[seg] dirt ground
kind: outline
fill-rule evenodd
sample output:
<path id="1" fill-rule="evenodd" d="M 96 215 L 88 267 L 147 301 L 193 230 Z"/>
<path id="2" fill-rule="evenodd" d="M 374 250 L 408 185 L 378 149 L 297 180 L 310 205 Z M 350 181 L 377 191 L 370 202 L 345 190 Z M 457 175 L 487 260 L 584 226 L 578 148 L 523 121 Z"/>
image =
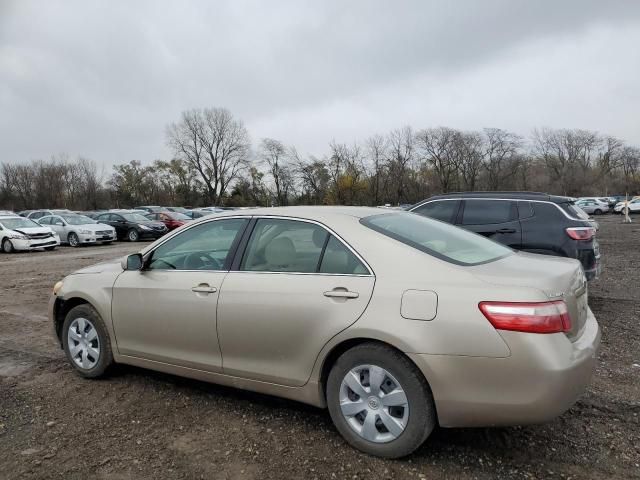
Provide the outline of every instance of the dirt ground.
<path id="1" fill-rule="evenodd" d="M 137 250 L 141 245 L 122 244 L 76 249 L 62 247 L 53 252 L 0 255 L 0 479 L 29 478 L 81 478 L 116 479 L 203 478 L 227 479 L 256 478 L 287 479 L 449 478 L 462 479 L 523 478 L 640 478 L 640 216 L 632 226 L 620 224 L 620 217 L 602 217 L 599 235 L 604 264 L 602 278 L 590 284 L 590 304 L 604 331 L 597 370 L 590 388 L 574 407 L 553 422 L 537 426 L 506 428 L 436 430 L 421 449 L 407 459 L 388 461 L 369 457 L 350 448 L 334 430 L 327 412 L 298 403 L 123 366 L 106 380 L 84 380 L 75 375 L 52 339 L 45 308 L 53 283 L 75 269 Z"/>

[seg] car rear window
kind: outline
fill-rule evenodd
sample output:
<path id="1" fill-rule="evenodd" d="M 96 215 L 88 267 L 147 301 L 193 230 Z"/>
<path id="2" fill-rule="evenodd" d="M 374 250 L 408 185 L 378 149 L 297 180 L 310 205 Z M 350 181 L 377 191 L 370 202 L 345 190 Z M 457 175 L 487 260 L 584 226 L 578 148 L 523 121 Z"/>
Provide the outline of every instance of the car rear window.
<path id="1" fill-rule="evenodd" d="M 464 203 L 464 209 L 462 219 L 462 224 L 467 225 L 475 225 L 496 224 L 505 223 L 515 219 L 515 209 L 513 208 L 514 202 L 507 200 L 489 200 L 467 199 Z"/>
<path id="2" fill-rule="evenodd" d="M 513 250 L 505 246 L 481 236 L 457 227 L 435 220 L 410 213 L 398 212 L 364 217 L 359 222 L 367 227 L 396 240 L 442 260 L 459 265 L 470 266 L 491 262 L 512 254 Z"/>

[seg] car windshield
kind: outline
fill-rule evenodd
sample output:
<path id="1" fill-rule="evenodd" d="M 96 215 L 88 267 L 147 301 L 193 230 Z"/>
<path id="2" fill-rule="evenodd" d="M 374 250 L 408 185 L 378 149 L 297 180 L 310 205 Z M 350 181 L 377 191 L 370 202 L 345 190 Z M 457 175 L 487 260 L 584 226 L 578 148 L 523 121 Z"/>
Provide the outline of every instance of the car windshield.
<path id="1" fill-rule="evenodd" d="M 32 220 L 26 218 L 20 217 L 16 217 L 14 218 L 9 218 L 1 219 L 0 221 L 7 229 L 12 229 L 40 227 L 42 226 Z"/>
<path id="2" fill-rule="evenodd" d="M 127 221 L 134 222 L 138 223 L 149 222 L 149 218 L 147 218 L 142 215 L 134 213 L 129 213 L 127 214 L 122 214 L 122 215 Z"/>
<path id="3" fill-rule="evenodd" d="M 96 224 L 95 220 L 92 219 L 86 216 L 80 215 L 63 215 L 62 218 L 70 225 L 75 225 Z"/>
<path id="4" fill-rule="evenodd" d="M 505 246 L 481 236 L 437 220 L 406 212 L 397 212 L 361 218 L 360 223 L 378 232 L 435 257 L 458 265 L 471 266 L 491 262 L 512 254 L 513 250 Z"/>

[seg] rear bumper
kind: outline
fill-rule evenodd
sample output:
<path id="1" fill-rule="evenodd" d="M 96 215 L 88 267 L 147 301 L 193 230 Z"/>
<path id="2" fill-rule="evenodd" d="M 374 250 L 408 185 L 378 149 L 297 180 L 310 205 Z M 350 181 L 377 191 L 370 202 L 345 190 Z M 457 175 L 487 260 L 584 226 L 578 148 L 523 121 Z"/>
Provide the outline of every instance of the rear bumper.
<path id="1" fill-rule="evenodd" d="M 563 334 L 542 335 L 500 331 L 511 352 L 511 356 L 504 358 L 408 354 L 423 372 L 431 385 L 440 424 L 444 427 L 469 427 L 519 425 L 546 422 L 560 415 L 571 407 L 588 386 L 595 367 L 596 353 L 600 343 L 601 331 L 593 314 L 589 309 L 587 321 L 579 338 L 573 343 Z"/>

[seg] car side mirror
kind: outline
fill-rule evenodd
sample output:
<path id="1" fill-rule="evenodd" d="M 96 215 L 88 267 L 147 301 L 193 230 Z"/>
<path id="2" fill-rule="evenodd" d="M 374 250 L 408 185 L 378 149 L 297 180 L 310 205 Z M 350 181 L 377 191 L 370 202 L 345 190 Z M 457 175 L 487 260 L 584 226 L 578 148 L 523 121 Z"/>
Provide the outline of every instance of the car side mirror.
<path id="1" fill-rule="evenodd" d="M 122 263 L 123 270 L 142 270 L 143 264 L 143 258 L 140 253 L 137 253 L 126 256 Z"/>

